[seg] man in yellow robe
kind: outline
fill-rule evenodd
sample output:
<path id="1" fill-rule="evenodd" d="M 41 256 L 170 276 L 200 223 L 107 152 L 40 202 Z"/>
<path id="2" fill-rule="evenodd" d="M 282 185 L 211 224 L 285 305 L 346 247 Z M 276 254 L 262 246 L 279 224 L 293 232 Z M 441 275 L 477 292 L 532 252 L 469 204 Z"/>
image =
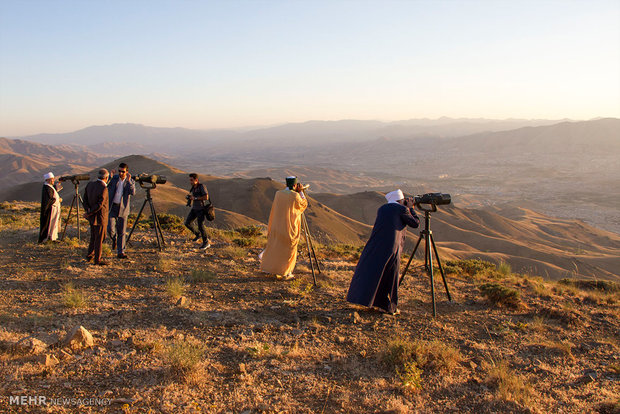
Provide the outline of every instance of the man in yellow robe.
<path id="1" fill-rule="evenodd" d="M 261 271 L 282 276 L 287 280 L 293 278 L 292 272 L 295 266 L 297 255 L 297 247 L 301 234 L 301 217 L 308 204 L 302 190 L 302 185 L 298 183 L 296 177 L 286 177 L 287 188 L 276 192 L 269 217 L 267 243 L 265 250 L 261 254 Z"/>

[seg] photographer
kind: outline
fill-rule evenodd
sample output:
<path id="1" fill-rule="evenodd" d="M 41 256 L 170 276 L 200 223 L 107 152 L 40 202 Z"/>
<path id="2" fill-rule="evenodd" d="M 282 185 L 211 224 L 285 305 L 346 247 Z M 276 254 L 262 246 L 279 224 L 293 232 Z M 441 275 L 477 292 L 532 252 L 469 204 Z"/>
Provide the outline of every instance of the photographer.
<path id="1" fill-rule="evenodd" d="M 131 196 L 136 194 L 135 182 L 128 170 L 128 166 L 124 163 L 120 163 L 118 167 L 118 174 L 113 177 L 108 184 L 109 200 L 109 209 L 108 234 L 112 241 L 112 250 L 117 249 L 117 257 L 124 259 L 128 257 L 125 253 L 125 236 L 127 220 L 130 213 L 130 208 Z"/>
<path id="2" fill-rule="evenodd" d="M 414 211 L 414 200 L 410 198 L 405 199 L 401 189 L 386 194 L 387 203 L 379 208 L 374 226 L 370 237 L 360 257 L 353 276 L 347 296 L 348 302 L 370 307 L 374 306 L 386 313 L 397 314 L 398 292 L 398 277 L 400 269 L 400 261 L 407 226 L 414 228 L 419 227 L 419 219 Z"/>
<path id="3" fill-rule="evenodd" d="M 188 201 L 187 205 L 192 207 L 189 214 L 186 219 L 185 226 L 195 235 L 194 242 L 202 238 L 202 244 L 200 247 L 201 250 L 205 250 L 210 247 L 210 246 L 204 225 L 205 217 L 204 210 L 205 202 L 209 199 L 206 187 L 198 181 L 198 175 L 194 173 L 189 174 L 189 179 L 191 186 L 190 193 L 186 197 Z M 199 232 L 195 230 L 192 224 L 196 220 L 197 220 Z"/>
<path id="4" fill-rule="evenodd" d="M 259 257 L 261 261 L 260 270 L 267 273 L 275 274 L 278 278 L 282 277 L 286 280 L 292 279 L 297 256 L 297 247 L 301 234 L 301 216 L 308 204 L 303 192 L 303 186 L 297 181 L 297 177 L 292 176 L 286 178 L 287 188 L 276 192 L 270 213 L 268 225 L 267 245 Z"/>

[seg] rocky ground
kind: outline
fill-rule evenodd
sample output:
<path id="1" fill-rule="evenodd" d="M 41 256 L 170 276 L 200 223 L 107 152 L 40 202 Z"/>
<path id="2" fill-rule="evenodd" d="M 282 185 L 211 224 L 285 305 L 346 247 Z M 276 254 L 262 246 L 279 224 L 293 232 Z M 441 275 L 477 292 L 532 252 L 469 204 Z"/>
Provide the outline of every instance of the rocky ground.
<path id="1" fill-rule="evenodd" d="M 251 227 L 233 231 L 211 230 L 213 247 L 203 253 L 177 228 L 165 232 L 167 248 L 160 253 L 154 246 L 152 231 L 138 229 L 127 260 L 119 260 L 106 249 L 110 266 L 100 267 L 84 262 L 85 244 L 74 239 L 43 245 L 36 244 L 38 214 L 36 204 L 1 204 L 0 213 L 0 412 L 187 412 L 239 413 L 422 412 L 620 412 L 619 291 L 614 283 L 548 282 L 533 276 L 512 273 L 508 267 L 473 261 L 445 263 L 453 302 L 448 302 L 439 276 L 436 282 L 438 316 L 432 317 L 429 278 L 420 272 L 419 261 L 400 289 L 400 315 L 389 316 L 348 304 L 344 298 L 359 253 L 356 246 L 318 246 L 323 269 L 315 288 L 307 259 L 301 256 L 293 280 L 285 281 L 259 273 L 257 257 L 265 238 Z"/>

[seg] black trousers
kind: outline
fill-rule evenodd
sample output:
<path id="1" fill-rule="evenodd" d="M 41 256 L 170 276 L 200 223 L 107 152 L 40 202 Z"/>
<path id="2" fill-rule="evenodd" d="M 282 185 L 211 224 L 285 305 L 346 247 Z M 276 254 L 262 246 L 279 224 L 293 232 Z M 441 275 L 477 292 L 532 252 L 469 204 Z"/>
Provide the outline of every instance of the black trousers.
<path id="1" fill-rule="evenodd" d="M 208 239 L 204 225 L 205 217 L 203 209 L 192 209 L 186 219 L 185 225 L 194 235 L 202 237 L 203 243 L 207 243 Z M 195 230 L 193 226 L 193 221 L 197 220 L 198 226 L 198 231 Z"/>
<path id="2" fill-rule="evenodd" d="M 106 234 L 106 226 L 102 225 L 94 225 L 90 224 L 90 241 L 87 252 L 87 258 L 93 258 L 95 264 L 99 263 L 101 259 L 102 253 L 102 244 Z"/>

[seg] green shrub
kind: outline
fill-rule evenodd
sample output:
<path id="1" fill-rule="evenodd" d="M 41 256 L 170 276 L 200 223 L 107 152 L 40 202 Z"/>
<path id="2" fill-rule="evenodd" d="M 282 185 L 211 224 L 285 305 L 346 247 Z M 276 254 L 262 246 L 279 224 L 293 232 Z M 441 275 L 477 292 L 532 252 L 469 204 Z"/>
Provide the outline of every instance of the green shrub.
<path id="1" fill-rule="evenodd" d="M 512 270 L 511 265 L 503 261 L 501 261 L 497 266 L 497 271 L 503 276 L 507 276 L 511 274 Z"/>
<path id="2" fill-rule="evenodd" d="M 401 381 L 402 386 L 406 389 L 412 391 L 418 391 L 422 389 L 422 379 L 421 375 L 423 371 L 420 369 L 414 361 L 410 361 L 405 363 L 402 372 L 398 368 L 396 371 Z"/>
<path id="3" fill-rule="evenodd" d="M 72 282 L 68 282 L 62 286 L 63 291 L 62 296 L 63 303 L 66 307 L 73 308 L 83 308 L 87 306 L 87 300 L 84 294 L 81 290 L 75 288 Z"/>
<path id="4" fill-rule="evenodd" d="M 233 239 L 233 243 L 240 247 L 248 247 L 254 244 L 254 240 L 253 238 L 249 238 L 245 237 L 243 238 L 237 238 Z"/>
<path id="5" fill-rule="evenodd" d="M 513 308 L 517 308 L 521 305 L 520 294 L 517 290 L 506 287 L 497 283 L 492 282 L 483 284 L 479 288 L 482 294 L 492 303 L 499 306 L 505 306 Z"/>
<path id="6" fill-rule="evenodd" d="M 255 237 L 263 235 L 263 229 L 261 226 L 255 225 L 249 225 L 241 227 L 235 229 L 235 231 L 244 236 L 251 237 Z"/>

